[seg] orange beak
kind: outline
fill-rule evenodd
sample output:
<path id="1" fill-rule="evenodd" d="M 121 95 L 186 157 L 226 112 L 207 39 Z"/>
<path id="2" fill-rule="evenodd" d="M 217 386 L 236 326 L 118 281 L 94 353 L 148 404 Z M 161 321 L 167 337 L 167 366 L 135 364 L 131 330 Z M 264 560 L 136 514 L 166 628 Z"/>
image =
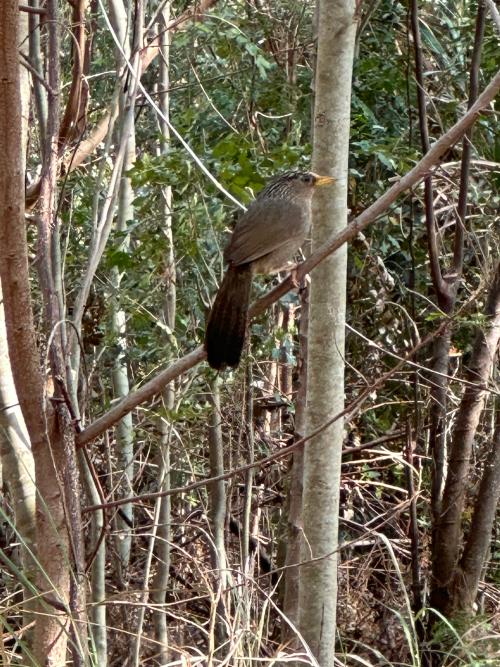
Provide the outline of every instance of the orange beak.
<path id="1" fill-rule="evenodd" d="M 320 186 L 324 186 L 329 185 L 335 181 L 336 179 L 332 177 L 328 176 L 322 176 L 316 175 L 316 180 L 314 184 L 315 187 Z"/>

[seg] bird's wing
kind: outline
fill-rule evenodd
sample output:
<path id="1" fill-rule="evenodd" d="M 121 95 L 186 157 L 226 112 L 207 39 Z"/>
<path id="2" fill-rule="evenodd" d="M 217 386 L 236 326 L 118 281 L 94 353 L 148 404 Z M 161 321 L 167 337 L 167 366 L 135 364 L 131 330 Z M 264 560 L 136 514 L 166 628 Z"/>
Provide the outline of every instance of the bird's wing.
<path id="1" fill-rule="evenodd" d="M 293 202 L 286 202 L 286 204 L 281 200 L 270 200 L 262 201 L 256 200 L 238 221 L 224 255 L 226 261 L 235 266 L 255 261 L 285 245 L 289 244 L 292 238 L 303 236 L 307 225 L 304 208 Z M 284 206 L 288 212 L 284 216 Z"/>

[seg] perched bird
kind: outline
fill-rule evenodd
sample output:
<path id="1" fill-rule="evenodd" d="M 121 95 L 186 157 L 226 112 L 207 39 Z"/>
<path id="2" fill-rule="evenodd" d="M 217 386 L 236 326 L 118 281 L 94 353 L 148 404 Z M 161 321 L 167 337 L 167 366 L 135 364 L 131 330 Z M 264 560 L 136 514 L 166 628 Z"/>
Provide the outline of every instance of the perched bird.
<path id="1" fill-rule="evenodd" d="M 310 228 L 312 196 L 315 188 L 333 182 L 333 178 L 309 172 L 289 171 L 272 179 L 264 188 L 237 222 L 224 255 L 228 268 L 217 294 L 207 324 L 205 342 L 208 362 L 213 369 L 223 369 L 227 366 L 234 367 L 239 363 L 246 335 L 252 276 L 257 273 L 270 274 L 285 269 L 303 242 Z"/>

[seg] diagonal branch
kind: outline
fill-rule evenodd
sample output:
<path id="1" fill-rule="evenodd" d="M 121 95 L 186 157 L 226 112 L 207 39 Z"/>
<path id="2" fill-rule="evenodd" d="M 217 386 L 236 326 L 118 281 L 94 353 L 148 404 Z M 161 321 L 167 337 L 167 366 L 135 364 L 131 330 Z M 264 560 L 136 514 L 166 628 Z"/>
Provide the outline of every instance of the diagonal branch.
<path id="1" fill-rule="evenodd" d="M 415 166 L 368 208 L 350 223 L 343 231 L 326 242 L 304 262 L 297 269 L 295 278 L 300 281 L 322 261 L 345 243 L 353 239 L 357 234 L 383 214 L 398 198 L 401 194 L 417 184 L 439 161 L 446 153 L 467 131 L 479 116 L 493 100 L 500 89 L 500 70 L 466 114 L 441 137 Z M 90 425 L 77 436 L 78 445 L 83 446 L 100 435 L 136 407 L 158 393 L 170 382 L 206 358 L 204 348 L 200 346 L 171 365 L 136 391 L 131 393 L 119 403 Z M 293 288 L 292 278 L 288 277 L 274 289 L 260 299 L 251 307 L 249 315 L 253 317 L 264 311 L 267 307 Z"/>
<path id="2" fill-rule="evenodd" d="M 65 145 L 83 132 L 85 121 L 85 112 L 88 95 L 88 85 L 84 70 L 86 46 L 85 14 L 88 6 L 88 0 L 70 0 L 72 11 L 71 28 L 73 35 L 72 49 L 73 53 L 72 76 L 71 86 L 63 118 L 60 125 L 59 142 L 59 148 L 63 149 Z"/>

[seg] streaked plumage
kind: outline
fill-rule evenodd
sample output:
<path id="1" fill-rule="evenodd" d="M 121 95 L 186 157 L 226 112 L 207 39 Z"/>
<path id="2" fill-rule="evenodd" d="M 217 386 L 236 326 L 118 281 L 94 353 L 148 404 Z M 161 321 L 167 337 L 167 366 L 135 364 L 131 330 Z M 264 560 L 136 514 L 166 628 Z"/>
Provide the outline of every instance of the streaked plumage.
<path id="1" fill-rule="evenodd" d="M 293 257 L 303 242 L 309 230 L 311 215 L 311 201 L 315 186 L 328 184 L 334 179 L 319 176 L 311 172 L 287 172 L 270 180 L 238 221 L 224 255 L 228 268 L 213 305 L 207 325 L 205 341 L 208 362 L 215 370 L 238 365 L 246 335 L 252 276 L 257 273 L 269 274 L 281 270 Z"/>

